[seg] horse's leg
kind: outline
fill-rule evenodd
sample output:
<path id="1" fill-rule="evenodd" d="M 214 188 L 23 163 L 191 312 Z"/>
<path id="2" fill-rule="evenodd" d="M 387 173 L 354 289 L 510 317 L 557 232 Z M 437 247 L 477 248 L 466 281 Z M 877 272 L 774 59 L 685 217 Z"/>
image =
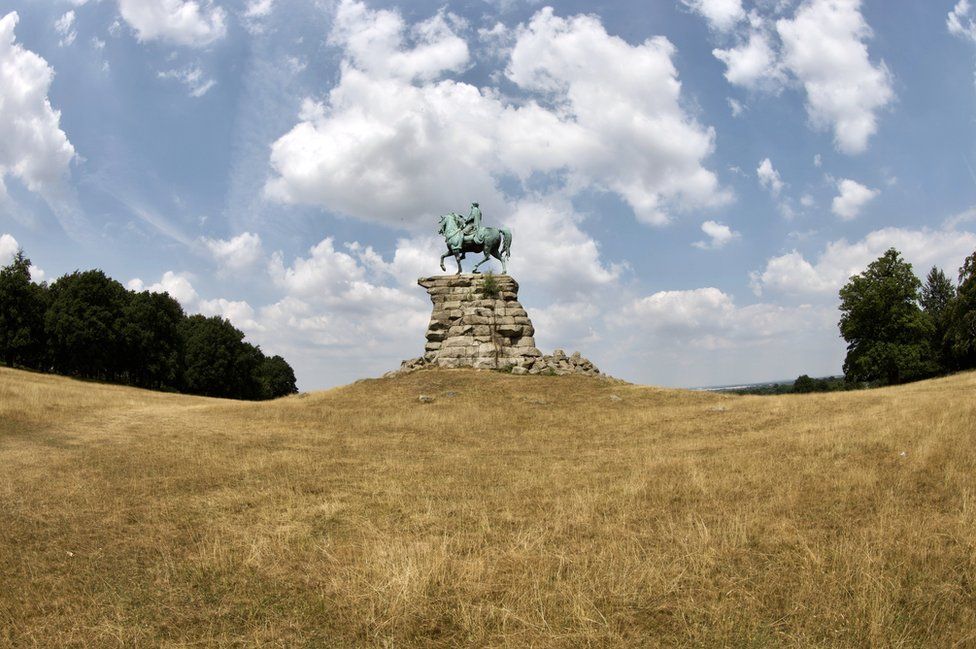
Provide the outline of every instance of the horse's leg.
<path id="1" fill-rule="evenodd" d="M 462 273 L 461 259 L 463 258 L 463 253 L 455 252 L 454 254 L 457 265 L 457 270 L 456 274 L 458 275 Z"/>
<path id="2" fill-rule="evenodd" d="M 501 262 L 502 268 L 502 274 L 507 274 L 507 268 L 506 261 L 504 257 L 500 252 L 498 246 L 492 251 L 492 255 Z"/>
<path id="3" fill-rule="evenodd" d="M 487 247 L 484 250 L 484 258 L 472 269 L 472 273 L 479 273 L 478 268 L 484 263 L 490 260 L 490 253 Z"/>
<path id="4" fill-rule="evenodd" d="M 440 261 L 440 266 L 442 270 L 442 271 L 446 272 L 446 269 L 444 261 L 447 257 L 452 255 L 454 254 L 449 247 L 447 252 L 441 256 Z"/>

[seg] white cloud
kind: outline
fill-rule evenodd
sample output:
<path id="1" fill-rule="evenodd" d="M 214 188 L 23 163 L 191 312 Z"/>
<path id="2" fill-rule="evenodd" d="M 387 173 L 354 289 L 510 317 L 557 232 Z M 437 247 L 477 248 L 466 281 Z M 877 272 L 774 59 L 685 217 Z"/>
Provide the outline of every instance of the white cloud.
<path id="1" fill-rule="evenodd" d="M 139 278 L 135 278 L 125 283 L 128 289 L 139 292 L 146 291 L 161 293 L 165 292 L 182 304 L 187 309 L 195 306 L 199 299 L 199 295 L 193 287 L 188 274 L 182 274 L 167 270 L 159 281 L 148 286 Z"/>
<path id="2" fill-rule="evenodd" d="M 263 250 L 260 236 L 249 231 L 227 240 L 203 238 L 203 242 L 223 271 L 241 271 L 256 264 L 263 256 Z"/>
<path id="3" fill-rule="evenodd" d="M 738 117 L 745 111 L 745 106 L 739 101 L 733 98 L 728 98 L 727 100 L 733 117 Z"/>
<path id="4" fill-rule="evenodd" d="M 470 61 L 467 43 L 455 33 L 454 27 L 460 19 L 443 11 L 428 19 L 408 28 L 400 14 L 389 10 L 371 11 L 364 3 L 346 0 L 338 6 L 330 42 L 344 48 L 349 63 L 375 78 L 398 78 L 408 80 L 433 80 L 448 71 L 462 71 Z"/>
<path id="5" fill-rule="evenodd" d="M 671 59 L 675 48 L 660 36 L 635 46 L 607 34 L 599 20 L 588 15 L 562 19 L 546 8 L 516 30 L 506 76 L 532 98 L 515 105 L 497 92 L 442 78 L 469 65 L 468 47 L 452 28 L 455 19 L 444 12 L 409 28 L 395 11 L 371 11 L 362 3 L 346 0 L 340 4 L 331 41 L 345 49 L 341 80 L 323 102 L 306 100 L 298 124 L 272 146 L 271 164 L 275 174 L 265 190 L 270 198 L 284 202 L 315 204 L 341 213 L 403 227 L 415 227 L 444 212 L 478 200 L 493 213 L 507 212 L 497 178 L 510 175 L 524 181 L 546 173 L 569 192 L 589 186 L 612 191 L 624 198 L 642 222 L 665 223 L 673 210 L 718 205 L 730 198 L 702 163 L 714 148 L 714 131 L 698 124 L 680 108 L 680 83 Z"/>
<path id="6" fill-rule="evenodd" d="M 569 299 L 579 295 L 593 295 L 618 281 L 623 270 L 623 266 L 602 262 L 597 242 L 581 229 L 582 219 L 568 200 L 528 198 L 518 203 L 508 221 L 513 233 L 512 249 L 516 251 L 509 270 L 525 281 L 543 290 L 553 298 Z M 573 281 L 566 281 L 569 275 Z"/>
<path id="7" fill-rule="evenodd" d="M 245 18 L 262 18 L 268 16 L 271 12 L 274 6 L 274 0 L 249 0 L 245 8 L 244 14 Z"/>
<path id="8" fill-rule="evenodd" d="M 266 19 L 271 15 L 275 5 L 275 0 L 248 0 L 241 15 L 241 20 L 245 28 L 252 34 L 259 34 L 264 31 Z"/>
<path id="9" fill-rule="evenodd" d="M 947 28 L 950 34 L 957 36 L 976 42 L 976 19 L 973 15 L 973 8 L 969 0 L 960 0 L 947 15 Z"/>
<path id="10" fill-rule="evenodd" d="M 833 128 L 835 145 L 841 152 L 852 154 L 863 152 L 867 147 L 868 140 L 877 131 L 877 113 L 894 99 L 890 74 L 883 61 L 877 65 L 871 63 L 866 42 L 873 33 L 860 12 L 860 0 L 809 0 L 800 7 L 793 20 L 782 19 L 777 22 L 777 31 L 783 43 L 783 61 L 805 88 L 807 96 L 807 112 L 816 127 Z"/>
<path id="11" fill-rule="evenodd" d="M 333 237 L 328 237 L 311 248 L 308 257 L 296 259 L 290 267 L 285 267 L 281 253 L 274 253 L 270 265 L 270 272 L 275 281 L 290 294 L 306 298 L 316 297 L 320 299 L 332 302 L 340 300 L 356 285 L 365 281 L 366 271 L 352 254 L 335 249 Z"/>
<path id="12" fill-rule="evenodd" d="M 118 0 L 120 15 L 135 30 L 140 41 L 162 41 L 192 47 L 205 47 L 224 37 L 226 33 L 225 19 L 227 14 L 222 8 L 214 6 L 211 0 Z"/>
<path id="13" fill-rule="evenodd" d="M 201 297 L 192 284 L 190 274 L 166 271 L 158 282 L 147 286 L 139 277 L 126 282 L 126 287 L 137 292 L 148 291 L 158 293 L 166 293 L 179 302 L 186 312 L 190 314 L 198 313 L 207 316 L 218 315 L 225 318 L 237 327 L 247 332 L 261 330 L 261 325 L 256 321 L 253 308 L 246 301 L 233 301 L 222 298 L 208 300 Z"/>
<path id="14" fill-rule="evenodd" d="M 9 265 L 20 248 L 19 244 L 13 236 L 7 233 L 0 235 L 0 266 L 4 266 Z M 39 283 L 43 282 L 46 278 L 46 274 L 44 270 L 32 264 L 29 267 L 29 271 L 32 281 Z"/>
<path id="15" fill-rule="evenodd" d="M 189 66 L 179 70 L 170 70 L 158 73 L 158 77 L 162 79 L 173 79 L 178 81 L 186 87 L 190 95 L 195 98 L 200 98 L 216 85 L 216 81 L 206 76 L 199 66 Z"/>
<path id="16" fill-rule="evenodd" d="M 20 247 L 16 239 L 12 235 L 5 233 L 0 236 L 0 266 L 5 266 L 10 264 Z"/>
<path id="17" fill-rule="evenodd" d="M 897 248 L 914 267 L 916 274 L 924 275 L 931 266 L 935 265 L 947 270 L 950 277 L 966 257 L 976 249 L 976 233 L 951 229 L 934 230 L 926 229 L 886 228 L 869 233 L 863 240 L 852 243 L 842 239 L 829 243 L 813 263 L 796 250 L 768 260 L 765 269 L 751 274 L 751 284 L 757 295 L 769 291 L 789 295 L 804 295 L 818 294 L 833 298 L 850 276 L 860 273 L 873 261 L 891 247 Z"/>
<path id="18" fill-rule="evenodd" d="M 797 9 L 794 16 L 773 21 L 771 15 L 764 16 L 759 8 L 749 13 L 747 21 L 736 21 L 742 26 L 731 47 L 714 49 L 713 55 L 726 64 L 725 78 L 732 84 L 779 93 L 789 83 L 799 84 L 805 90 L 807 113 L 814 128 L 833 131 L 835 147 L 841 152 L 852 154 L 863 152 L 877 129 L 877 114 L 894 100 L 891 75 L 883 61 L 876 64 L 871 61 L 866 43 L 873 34 L 860 10 L 861 0 L 806 0 Z M 776 14 L 785 6 L 766 9 L 770 14 Z"/>
<path id="19" fill-rule="evenodd" d="M 698 241 L 692 244 L 694 247 L 705 250 L 713 250 L 722 248 L 730 242 L 740 238 L 740 233 L 732 230 L 729 226 L 713 221 L 707 221 L 702 224 L 701 229 L 709 238 L 709 240 L 703 241 Z"/>
<path id="20" fill-rule="evenodd" d="M 687 290 L 661 291 L 648 296 L 628 299 L 608 317 L 607 346 L 597 345 L 607 360 L 602 366 L 613 373 L 617 366 L 628 370 L 627 378 L 687 386 L 741 383 L 794 377 L 801 373 L 820 376 L 838 373 L 843 356 L 843 345 L 838 343 L 836 310 L 827 305 L 807 304 L 785 306 L 761 302 L 740 306 L 732 295 L 713 287 Z"/>
<path id="21" fill-rule="evenodd" d="M 785 78 L 779 62 L 778 55 L 770 41 L 770 36 L 764 29 L 752 29 L 745 41 L 732 48 L 713 50 L 713 55 L 726 65 L 725 77 L 730 83 L 752 89 L 778 86 Z"/>
<path id="22" fill-rule="evenodd" d="M 858 216 L 865 205 L 880 194 L 879 190 L 872 189 L 850 179 L 843 179 L 838 182 L 839 195 L 832 200 L 832 212 L 844 220 L 851 220 Z"/>
<path id="23" fill-rule="evenodd" d="M 0 19 L 0 144 L 0 199 L 5 195 L 4 177 L 10 175 L 19 179 L 32 191 L 46 195 L 59 187 L 76 152 L 60 126 L 60 112 L 53 109 L 47 96 L 55 73 L 44 59 L 16 43 L 15 28 L 18 22 L 18 13 L 12 12 Z"/>
<path id="24" fill-rule="evenodd" d="M 769 158 L 765 158 L 761 162 L 756 171 L 760 185 L 770 191 L 773 196 L 779 196 L 784 186 L 779 173 L 773 166 Z"/>
<path id="25" fill-rule="evenodd" d="M 820 328 L 829 320 L 825 309 L 809 305 L 787 307 L 762 303 L 741 307 L 736 305 L 733 297 L 714 287 L 687 290 L 663 291 L 632 301 L 623 307 L 620 314 L 611 318 L 612 325 L 634 329 L 652 338 L 651 345 L 663 343 L 676 346 L 689 346 L 707 350 L 742 348 L 773 342 L 793 334 L 814 328 Z"/>
<path id="26" fill-rule="evenodd" d="M 248 333 L 253 333 L 262 329 L 262 325 L 255 319 L 254 309 L 245 301 L 233 301 L 221 298 L 210 300 L 200 300 L 194 306 L 194 310 L 205 316 L 219 316 L 229 320 L 232 324 Z"/>
<path id="27" fill-rule="evenodd" d="M 72 9 L 62 15 L 55 23 L 55 30 L 61 37 L 58 45 L 62 47 L 69 46 L 76 40 L 77 32 L 73 28 L 75 20 L 75 13 Z"/>
<path id="28" fill-rule="evenodd" d="M 710 28 L 722 32 L 730 31 L 739 21 L 745 19 L 746 15 L 740 0 L 682 0 L 682 3 L 705 18 Z"/>

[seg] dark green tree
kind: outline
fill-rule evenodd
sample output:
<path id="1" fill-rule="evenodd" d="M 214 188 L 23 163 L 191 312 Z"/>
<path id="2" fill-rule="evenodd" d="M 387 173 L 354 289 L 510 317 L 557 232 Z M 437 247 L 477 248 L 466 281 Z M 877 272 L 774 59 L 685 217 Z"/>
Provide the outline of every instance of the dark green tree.
<path id="1" fill-rule="evenodd" d="M 952 282 L 941 269 L 933 267 L 930 271 L 922 288 L 920 304 L 924 312 L 931 322 L 933 328 L 930 340 L 930 355 L 943 371 L 948 371 L 951 367 L 951 345 L 948 334 L 951 322 L 951 308 L 956 293 L 956 289 Z"/>
<path id="2" fill-rule="evenodd" d="M 842 318 L 839 324 L 842 337 L 848 342 L 848 350 L 844 365 L 844 373 L 848 381 L 893 384 L 914 380 L 933 374 L 938 369 L 930 356 L 928 343 L 932 335 L 933 325 L 919 307 L 920 280 L 914 275 L 911 265 L 903 260 L 897 250 L 891 248 L 869 265 L 863 273 L 852 277 L 840 292 Z"/>
<path id="3" fill-rule="evenodd" d="M 255 375 L 262 358 L 260 351 L 252 345 L 243 342 L 244 334 L 223 318 L 194 315 L 184 319 L 180 326 L 182 353 L 182 390 L 190 393 L 223 398 L 250 399 L 260 398 L 261 392 Z"/>
<path id="4" fill-rule="evenodd" d="M 100 269 L 64 275 L 51 285 L 49 305 L 45 317 L 45 328 L 51 361 L 56 373 L 117 381 L 123 376 L 126 365 L 123 329 L 124 310 L 130 294 L 120 283 L 107 277 Z"/>
<path id="5" fill-rule="evenodd" d="M 794 381 L 793 388 L 793 393 L 809 393 L 823 391 L 825 390 L 818 381 L 805 374 L 800 376 Z"/>
<path id="6" fill-rule="evenodd" d="M 31 261 L 19 249 L 10 264 L 0 269 L 0 358 L 7 366 L 20 366 L 38 369 L 42 368 L 45 354 L 44 321 L 46 286 L 32 283 L 30 272 Z"/>
<path id="7" fill-rule="evenodd" d="M 976 252 L 967 257 L 959 271 L 959 284 L 956 296 L 950 307 L 949 326 L 948 338 L 954 366 L 958 369 L 967 369 L 976 367 Z"/>
<path id="8" fill-rule="evenodd" d="M 186 316 L 180 304 L 166 293 L 153 293 L 146 291 L 139 293 L 132 293 L 123 311 L 123 323 L 122 332 L 126 353 L 126 374 L 129 383 L 146 388 L 177 388 L 180 377 L 180 324 Z"/>
<path id="9" fill-rule="evenodd" d="M 261 396 L 265 399 L 272 399 L 293 394 L 298 392 L 296 378 L 292 368 L 279 354 L 271 357 L 264 357 L 258 367 L 256 376 L 261 389 Z"/>

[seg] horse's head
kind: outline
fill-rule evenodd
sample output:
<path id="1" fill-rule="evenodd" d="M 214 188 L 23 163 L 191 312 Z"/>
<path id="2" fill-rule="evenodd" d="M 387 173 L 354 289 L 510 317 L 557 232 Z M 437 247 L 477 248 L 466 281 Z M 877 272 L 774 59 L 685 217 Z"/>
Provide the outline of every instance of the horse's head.
<path id="1" fill-rule="evenodd" d="M 439 217 L 439 228 L 438 233 L 446 236 L 450 234 L 450 231 L 460 229 L 458 214 L 452 212 Z"/>

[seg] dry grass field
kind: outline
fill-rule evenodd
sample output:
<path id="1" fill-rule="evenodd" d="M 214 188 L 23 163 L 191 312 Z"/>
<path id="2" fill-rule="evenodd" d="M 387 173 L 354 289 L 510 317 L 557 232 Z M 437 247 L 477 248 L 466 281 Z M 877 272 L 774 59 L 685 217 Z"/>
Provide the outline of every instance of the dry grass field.
<path id="1" fill-rule="evenodd" d="M 0 369 L 0 645 L 21 647 L 298 647 L 581 647 L 975 647 L 976 635 L 976 373 L 877 391 L 807 396 L 745 397 L 647 388 L 574 377 L 524 377 L 464 371 L 430 371 L 266 403 L 240 403 L 154 393 Z"/>

